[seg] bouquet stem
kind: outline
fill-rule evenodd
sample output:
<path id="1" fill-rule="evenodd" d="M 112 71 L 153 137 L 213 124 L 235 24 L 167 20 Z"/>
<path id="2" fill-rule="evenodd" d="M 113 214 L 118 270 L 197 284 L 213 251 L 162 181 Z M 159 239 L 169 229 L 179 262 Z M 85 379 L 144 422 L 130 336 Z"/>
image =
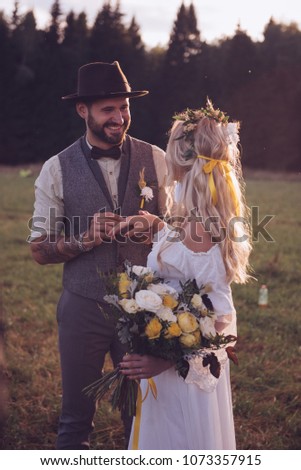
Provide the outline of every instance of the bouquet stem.
<path id="1" fill-rule="evenodd" d="M 107 393 L 111 393 L 109 399 L 113 410 L 119 409 L 121 413 L 130 416 L 135 416 L 136 412 L 136 406 L 138 387 L 138 382 L 129 379 L 120 372 L 120 368 L 116 367 L 113 371 L 106 373 L 99 379 L 82 390 L 90 397 L 97 401 L 101 400 Z"/>

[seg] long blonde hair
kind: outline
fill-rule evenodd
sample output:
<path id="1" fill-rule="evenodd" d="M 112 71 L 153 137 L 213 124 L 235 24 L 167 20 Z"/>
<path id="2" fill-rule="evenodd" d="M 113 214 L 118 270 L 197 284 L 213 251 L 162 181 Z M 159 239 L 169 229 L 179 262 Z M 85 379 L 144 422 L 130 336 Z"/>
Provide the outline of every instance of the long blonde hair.
<path id="1" fill-rule="evenodd" d="M 166 155 L 166 160 L 168 169 L 167 186 L 167 216 L 194 217 L 203 222 L 206 231 L 210 233 L 213 241 L 219 242 L 220 244 L 228 281 L 243 283 L 248 279 L 249 256 L 251 251 L 250 236 L 250 230 L 248 222 L 249 212 L 244 200 L 244 184 L 241 171 L 240 154 L 236 141 L 229 137 L 229 124 L 216 121 L 210 117 L 202 116 L 193 127 L 193 132 L 189 132 L 189 139 L 185 134 L 187 128 L 184 121 L 176 120 L 171 128 Z M 223 170 L 223 165 L 216 165 L 212 172 L 218 201 L 213 202 L 212 191 L 208 183 L 209 176 L 202 169 L 211 159 L 228 162 L 231 166 L 232 193 Z M 181 190 L 176 204 L 174 198 L 174 181 L 181 181 Z M 233 199 L 233 191 L 235 195 Z"/>

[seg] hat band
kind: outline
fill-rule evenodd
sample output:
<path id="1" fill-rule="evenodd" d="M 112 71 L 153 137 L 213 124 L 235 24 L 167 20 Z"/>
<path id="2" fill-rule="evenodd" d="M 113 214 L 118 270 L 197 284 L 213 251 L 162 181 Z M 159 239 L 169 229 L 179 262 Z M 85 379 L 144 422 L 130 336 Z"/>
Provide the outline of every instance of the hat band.
<path id="1" fill-rule="evenodd" d="M 127 82 L 122 82 L 117 85 L 114 86 L 110 85 L 110 87 L 101 87 L 98 83 L 96 84 L 90 84 L 88 87 L 87 85 L 78 87 L 78 96 L 90 96 L 105 95 L 117 93 L 129 93 L 131 92 L 131 88 Z"/>

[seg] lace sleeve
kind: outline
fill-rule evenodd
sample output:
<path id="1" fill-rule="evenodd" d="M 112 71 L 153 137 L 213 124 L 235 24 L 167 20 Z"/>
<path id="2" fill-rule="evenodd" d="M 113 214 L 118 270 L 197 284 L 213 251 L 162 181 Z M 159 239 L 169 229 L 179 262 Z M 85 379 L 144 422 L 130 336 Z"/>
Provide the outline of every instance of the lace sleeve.
<path id="1" fill-rule="evenodd" d="M 202 390 L 209 393 L 213 391 L 216 387 L 219 379 L 218 379 L 212 375 L 209 369 L 209 366 L 203 367 L 203 357 L 191 357 L 188 359 L 189 365 L 189 370 L 185 380 L 186 383 L 191 384 L 195 384 Z M 229 360 L 226 352 L 224 348 L 223 348 L 214 352 L 218 359 L 220 363 L 221 367 L 221 376 L 224 372 L 225 366 L 228 360 Z"/>

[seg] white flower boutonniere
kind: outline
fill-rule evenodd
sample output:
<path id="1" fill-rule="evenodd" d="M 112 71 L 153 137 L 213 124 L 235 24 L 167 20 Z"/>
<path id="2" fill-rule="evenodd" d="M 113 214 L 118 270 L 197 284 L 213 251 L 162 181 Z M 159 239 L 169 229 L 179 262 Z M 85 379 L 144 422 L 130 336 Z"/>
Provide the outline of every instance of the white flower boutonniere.
<path id="1" fill-rule="evenodd" d="M 152 200 L 154 196 L 152 188 L 148 186 L 145 180 L 145 168 L 143 168 L 139 173 L 139 180 L 138 185 L 141 191 L 140 193 L 141 199 L 140 205 L 140 209 L 143 209 L 145 201 L 146 202 L 148 202 Z"/>

